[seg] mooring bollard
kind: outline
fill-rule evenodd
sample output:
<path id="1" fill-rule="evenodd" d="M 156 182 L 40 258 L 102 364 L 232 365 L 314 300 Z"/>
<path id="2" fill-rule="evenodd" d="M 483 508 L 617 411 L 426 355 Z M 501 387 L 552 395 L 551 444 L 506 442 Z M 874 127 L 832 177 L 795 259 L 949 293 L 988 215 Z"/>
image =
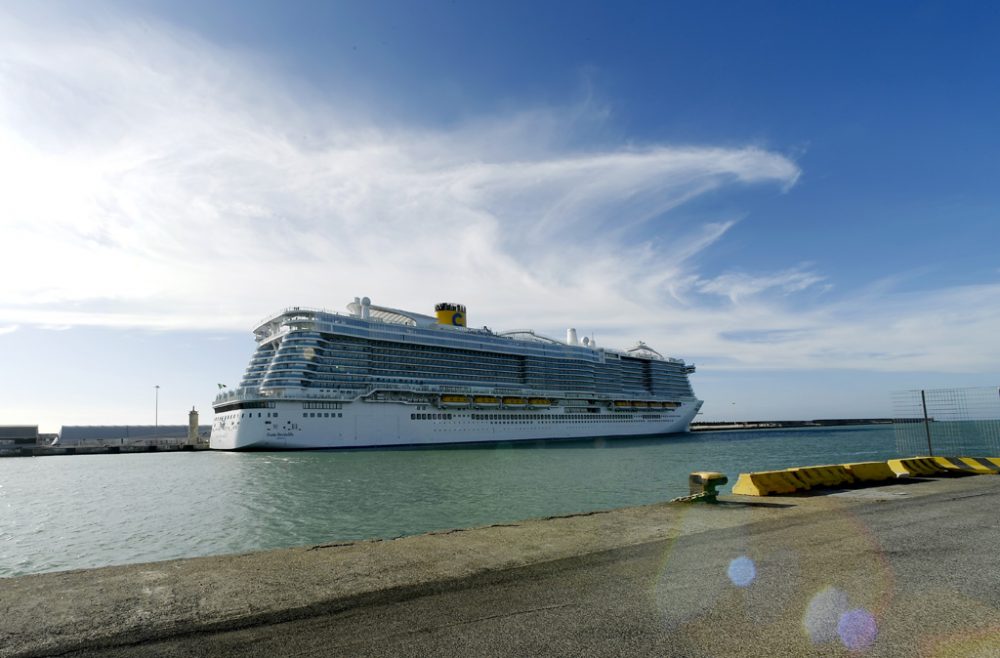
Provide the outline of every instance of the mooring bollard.
<path id="1" fill-rule="evenodd" d="M 723 473 L 717 472 L 704 471 L 691 473 L 689 477 L 689 489 L 690 495 L 682 498 L 677 499 L 673 502 L 702 502 L 717 503 L 718 487 L 728 484 L 728 479 Z"/>

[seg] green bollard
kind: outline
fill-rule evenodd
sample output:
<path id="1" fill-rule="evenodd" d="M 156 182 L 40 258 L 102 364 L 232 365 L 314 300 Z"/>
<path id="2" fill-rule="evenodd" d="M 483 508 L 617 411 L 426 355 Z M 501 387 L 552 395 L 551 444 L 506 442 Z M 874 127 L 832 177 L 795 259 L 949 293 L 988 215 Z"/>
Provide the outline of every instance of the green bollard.
<path id="1" fill-rule="evenodd" d="M 718 488 L 728 483 L 728 479 L 723 473 L 717 472 L 704 471 L 691 473 L 689 477 L 689 490 L 691 495 L 688 498 L 694 501 L 713 503 L 717 503 Z"/>

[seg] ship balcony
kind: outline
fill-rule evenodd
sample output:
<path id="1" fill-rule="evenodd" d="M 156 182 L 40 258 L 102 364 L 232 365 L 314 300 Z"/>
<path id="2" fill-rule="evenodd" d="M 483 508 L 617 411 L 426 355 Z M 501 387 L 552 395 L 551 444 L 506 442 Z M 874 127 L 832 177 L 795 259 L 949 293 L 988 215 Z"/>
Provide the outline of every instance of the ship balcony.
<path id="1" fill-rule="evenodd" d="M 360 389 L 352 388 L 341 390 L 332 390 L 328 389 L 321 392 L 296 385 L 279 388 L 254 387 L 250 388 L 244 387 L 220 392 L 213 401 L 213 406 L 225 403 L 241 401 L 268 400 L 301 400 L 306 399 L 351 401 L 357 399 L 360 394 Z"/>
<path id="2" fill-rule="evenodd" d="M 227 402 L 257 399 L 261 396 L 259 388 L 241 387 L 234 389 L 226 389 L 221 391 L 216 397 L 213 404 L 218 404 Z"/>

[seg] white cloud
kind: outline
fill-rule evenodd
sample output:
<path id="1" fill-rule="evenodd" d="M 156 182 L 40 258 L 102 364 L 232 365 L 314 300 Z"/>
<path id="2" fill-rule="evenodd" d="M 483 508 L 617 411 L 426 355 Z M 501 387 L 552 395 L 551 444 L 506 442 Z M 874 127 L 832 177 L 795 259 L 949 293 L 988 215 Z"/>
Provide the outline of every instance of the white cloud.
<path id="1" fill-rule="evenodd" d="M 915 298 L 885 293 L 856 303 L 819 298 L 831 283 L 819 272 L 777 264 L 777 272 L 730 272 L 708 278 L 697 270 L 698 255 L 725 236 L 739 218 L 729 216 L 693 221 L 684 206 L 695 198 L 754 185 L 789 189 L 801 174 L 794 161 L 765 149 L 651 145 L 604 149 L 582 147 L 573 130 L 587 123 L 588 107 L 538 108 L 516 114 L 479 118 L 449 130 L 380 125 L 364 117 L 346 91 L 325 99 L 283 81 L 259 59 L 228 51 L 162 24 L 118 23 L 97 28 L 39 27 L 0 19 L 0 125 L 0 244 L 13 245 L 0 260 L 0 321 L 36 325 L 93 325 L 246 330 L 263 315 L 287 305 L 337 306 L 364 293 L 385 304 L 425 310 L 445 299 L 468 302 L 474 323 L 551 329 L 571 323 L 609 345 L 641 337 L 669 351 L 732 367 L 928 367 L 995 368 L 998 360 L 992 340 L 1000 321 L 994 308 L 946 290 Z M 963 345 L 982 345 L 979 362 L 955 347 L 957 335 Z M 939 320 L 950 313 L 968 319 L 957 328 Z M 997 289 L 986 286 L 974 294 L 994 298 Z"/>
<path id="2" fill-rule="evenodd" d="M 707 358 L 707 362 L 728 369 L 808 369 L 833 368 L 866 371 L 910 371 L 964 373 L 996 373 L 1000 362 L 1000 347 L 993 338 L 1000 327 L 1000 284 L 953 287 L 939 290 L 906 293 L 887 291 L 876 297 L 859 297 L 828 301 L 822 294 L 816 298 L 823 302 L 810 305 L 788 303 L 787 290 L 775 283 L 744 296 L 736 295 L 721 308 L 704 306 L 693 310 L 692 320 L 712 329 L 699 335 L 692 326 L 688 338 L 695 336 L 690 350 Z M 810 277 L 790 279 L 792 287 L 806 284 Z M 769 296 L 762 291 L 769 289 L 776 291 Z"/>
<path id="3" fill-rule="evenodd" d="M 8 325 L 6 326 L 0 326 L 0 336 L 7 334 L 13 333 L 19 328 L 18 325 Z"/>
<path id="4" fill-rule="evenodd" d="M 19 24 L 5 30 L 0 118 L 0 172 L 12 190 L 0 200 L 3 237 L 19 249 L 0 264 L 4 276 L 28 271 L 4 294 L 2 314 L 24 322 L 243 328 L 265 311 L 287 304 L 337 302 L 363 291 L 391 302 L 425 305 L 442 296 L 487 299 L 504 315 L 571 297 L 651 299 L 675 283 L 689 259 L 722 235 L 732 222 L 688 226 L 671 211 L 707 191 L 740 184 L 792 184 L 800 171 L 783 156 L 755 148 L 667 147 L 657 145 L 613 150 L 567 149 L 559 124 L 579 108 L 539 110 L 483 120 L 447 132 L 364 125 L 250 67 L 249 62 L 186 34 L 146 24 L 118 24 L 101 32 L 40 30 Z"/>
<path id="5" fill-rule="evenodd" d="M 777 289 L 786 294 L 801 291 L 811 287 L 823 281 L 825 277 L 818 274 L 800 269 L 793 269 L 762 276 L 754 276 L 743 273 L 727 273 L 709 280 L 701 281 L 697 286 L 699 291 L 725 296 L 735 303 L 745 297 L 756 295 L 768 290 Z"/>

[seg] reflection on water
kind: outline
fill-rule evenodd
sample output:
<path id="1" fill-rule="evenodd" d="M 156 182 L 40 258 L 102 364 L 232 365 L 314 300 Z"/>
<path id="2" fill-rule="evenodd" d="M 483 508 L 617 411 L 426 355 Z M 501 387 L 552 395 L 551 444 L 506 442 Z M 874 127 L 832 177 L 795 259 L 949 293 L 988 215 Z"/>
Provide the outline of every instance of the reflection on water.
<path id="1" fill-rule="evenodd" d="M 0 576 L 52 570 L 236 552 L 372 537 L 387 538 L 439 529 L 483 525 L 539 517 L 658 502 L 686 494 L 687 474 L 695 470 L 725 471 L 735 483 L 737 472 L 813 464 L 897 457 L 893 429 L 877 427 L 727 432 L 664 438 L 589 440 L 377 450 L 251 453 L 183 453 L 70 456 L 0 460 Z"/>

